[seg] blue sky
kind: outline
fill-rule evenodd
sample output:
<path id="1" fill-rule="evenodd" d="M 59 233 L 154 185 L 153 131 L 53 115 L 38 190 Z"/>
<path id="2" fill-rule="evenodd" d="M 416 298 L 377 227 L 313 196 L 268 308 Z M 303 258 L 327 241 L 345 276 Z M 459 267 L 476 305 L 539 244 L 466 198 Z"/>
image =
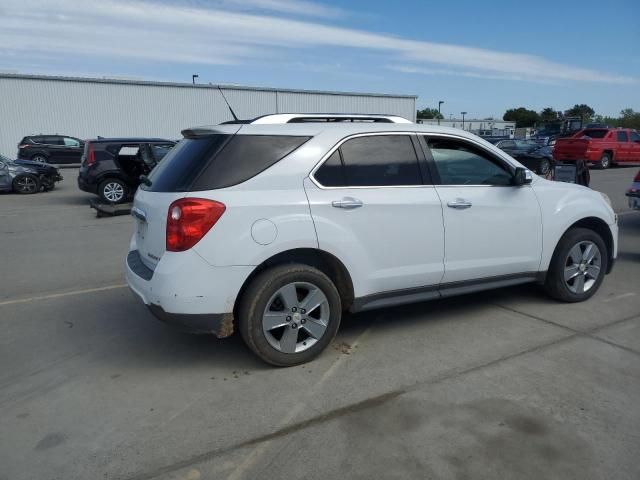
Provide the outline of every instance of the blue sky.
<path id="1" fill-rule="evenodd" d="M 549 105 L 561 111 L 577 103 L 589 103 L 598 113 L 614 115 L 627 106 L 640 111 L 640 0 L 598 1 L 552 1 L 522 2 L 455 0 L 390 2 L 379 0 L 355 0 L 348 2 L 305 0 L 20 0 L 3 0 L 0 8 L 0 71 L 10 72 L 147 79 L 189 82 L 195 72 L 201 82 L 225 83 L 294 88 L 412 94 L 419 95 L 418 107 L 437 107 L 437 100 L 445 100 L 442 110 L 446 117 L 467 111 L 469 117 L 501 116 L 507 108 L 521 106 L 538 110 Z"/>

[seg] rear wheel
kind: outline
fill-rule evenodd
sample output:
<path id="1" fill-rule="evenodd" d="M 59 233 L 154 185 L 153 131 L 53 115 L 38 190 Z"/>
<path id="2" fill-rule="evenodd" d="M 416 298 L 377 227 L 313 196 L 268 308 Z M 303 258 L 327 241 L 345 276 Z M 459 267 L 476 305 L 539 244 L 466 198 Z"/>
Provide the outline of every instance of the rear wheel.
<path id="1" fill-rule="evenodd" d="M 103 200 L 108 203 L 121 203 L 126 200 L 128 193 L 128 188 L 125 183 L 118 179 L 105 179 L 99 186 L 98 193 Z"/>
<path id="2" fill-rule="evenodd" d="M 35 154 L 31 159 L 31 160 L 42 163 L 47 163 L 48 158 L 40 154 Z"/>
<path id="3" fill-rule="evenodd" d="M 597 233 L 591 230 L 582 228 L 576 228 L 568 231 L 561 239 L 552 258 L 545 285 L 546 292 L 554 298 L 567 302 L 578 302 L 586 300 L 595 294 L 602 282 L 608 266 L 608 259 L 607 250 L 603 240 Z"/>
<path id="4" fill-rule="evenodd" d="M 20 194 L 32 194 L 36 193 L 40 191 L 41 185 L 39 179 L 34 175 L 28 174 L 24 174 L 16 177 L 13 181 L 13 187 L 14 191 Z"/>
<path id="5" fill-rule="evenodd" d="M 551 167 L 550 162 L 548 159 L 542 159 L 540 162 L 538 169 L 538 174 L 542 176 L 544 176 L 548 175 Z"/>
<path id="6" fill-rule="evenodd" d="M 291 264 L 274 267 L 259 274 L 251 283 L 242 297 L 238 312 L 239 329 L 247 346 L 265 362 L 278 366 L 292 366 L 310 361 L 324 350 L 335 336 L 341 320 L 341 303 L 339 294 L 334 284 L 324 273 L 310 266 L 298 264 Z"/>
<path id="7" fill-rule="evenodd" d="M 598 165 L 600 169 L 608 169 L 611 165 L 611 155 L 608 153 L 604 153 L 601 158 Z"/>

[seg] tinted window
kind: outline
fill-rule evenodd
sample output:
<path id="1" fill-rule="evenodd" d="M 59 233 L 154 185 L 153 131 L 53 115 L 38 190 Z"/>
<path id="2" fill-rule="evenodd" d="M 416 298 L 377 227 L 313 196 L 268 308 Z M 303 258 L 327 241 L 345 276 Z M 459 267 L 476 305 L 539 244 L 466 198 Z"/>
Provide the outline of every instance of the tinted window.
<path id="1" fill-rule="evenodd" d="M 203 137 L 185 138 L 176 145 L 153 172 L 150 177 L 152 181 L 151 191 L 200 191 L 227 187 L 246 181 L 279 161 L 308 140 L 309 137 L 289 136 L 225 135 L 211 135 Z"/>
<path id="2" fill-rule="evenodd" d="M 609 130 L 603 129 L 587 129 L 583 131 L 583 135 L 592 138 L 600 139 L 604 138 L 607 134 Z"/>
<path id="3" fill-rule="evenodd" d="M 62 137 L 56 136 L 45 136 L 44 138 L 43 136 L 44 143 L 48 145 L 63 145 Z"/>
<path id="4" fill-rule="evenodd" d="M 152 183 L 152 187 L 141 186 L 141 188 L 157 192 L 187 191 L 197 176 L 211 159 L 230 137 L 229 135 L 213 135 L 209 136 L 182 140 L 170 151 L 159 165 L 148 175 Z"/>
<path id="5" fill-rule="evenodd" d="M 637 142 L 640 141 L 640 134 L 634 131 L 633 130 L 630 134 L 632 143 L 633 142 Z"/>
<path id="6" fill-rule="evenodd" d="M 159 162 L 161 160 L 162 160 L 173 147 L 173 145 L 152 145 L 153 154 L 155 158 L 155 160 Z"/>
<path id="7" fill-rule="evenodd" d="M 440 184 L 445 185 L 511 185 L 512 175 L 487 154 L 472 146 L 459 141 L 447 139 L 428 139 L 428 145 L 436 165 L 440 178 Z"/>
<path id="8" fill-rule="evenodd" d="M 514 141 L 504 141 L 499 143 L 499 148 L 515 148 L 516 145 Z"/>
<path id="9" fill-rule="evenodd" d="M 372 136 L 357 137 L 347 141 L 340 147 L 345 168 L 346 180 L 349 186 L 383 186 L 406 185 L 422 185 L 422 179 L 415 150 L 410 137 L 406 135 L 378 135 Z"/>
<path id="10" fill-rule="evenodd" d="M 627 137 L 627 133 L 624 131 L 618 131 L 617 134 L 617 141 L 620 142 L 626 142 L 628 141 Z"/>
<path id="11" fill-rule="evenodd" d="M 314 177 L 322 186 L 333 187 L 345 186 L 347 185 L 342 162 L 339 150 L 336 150 L 323 164 L 315 173 Z"/>
<path id="12" fill-rule="evenodd" d="M 44 137 L 40 136 L 33 136 L 35 137 L 30 137 L 31 141 L 34 143 L 40 144 L 44 143 Z"/>
<path id="13" fill-rule="evenodd" d="M 235 135 L 209 163 L 194 183 L 191 190 L 195 191 L 222 188 L 238 184 L 247 180 L 273 165 L 306 142 L 310 137 L 295 136 L 243 135 Z"/>

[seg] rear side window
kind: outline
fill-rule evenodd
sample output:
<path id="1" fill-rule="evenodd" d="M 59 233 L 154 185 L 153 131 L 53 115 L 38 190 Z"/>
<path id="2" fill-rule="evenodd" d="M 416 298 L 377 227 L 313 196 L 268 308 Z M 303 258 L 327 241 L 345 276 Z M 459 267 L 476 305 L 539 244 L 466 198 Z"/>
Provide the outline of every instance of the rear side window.
<path id="1" fill-rule="evenodd" d="M 617 141 L 620 142 L 627 142 L 628 140 L 626 131 L 618 131 L 617 134 Z"/>
<path id="2" fill-rule="evenodd" d="M 634 131 L 632 131 L 631 134 L 631 141 L 634 142 L 640 142 L 640 134 Z"/>
<path id="3" fill-rule="evenodd" d="M 307 141 L 310 137 L 305 136 L 259 135 L 234 135 L 218 154 L 212 158 L 195 181 L 191 189 L 193 191 L 207 190 L 227 187 L 239 184 L 255 176 L 276 163 L 291 153 Z"/>
<path id="4" fill-rule="evenodd" d="M 186 138 L 179 142 L 167 155 L 151 175 L 151 191 L 201 191 L 229 187 L 246 181 L 273 165 L 305 143 L 311 137 L 270 135 L 211 135 L 202 137 Z"/>
<path id="5" fill-rule="evenodd" d="M 347 186 L 351 187 L 364 186 L 396 186 L 419 185 L 423 184 L 417 156 L 410 137 L 406 135 L 373 135 L 353 138 L 342 144 L 339 150 L 342 160 L 342 174 L 335 152 L 318 170 L 315 175 L 316 180 L 324 186 Z"/>
<path id="6" fill-rule="evenodd" d="M 603 129 L 585 129 L 583 133 L 584 136 L 587 136 L 591 138 L 600 139 L 604 138 L 607 134 L 609 130 Z"/>

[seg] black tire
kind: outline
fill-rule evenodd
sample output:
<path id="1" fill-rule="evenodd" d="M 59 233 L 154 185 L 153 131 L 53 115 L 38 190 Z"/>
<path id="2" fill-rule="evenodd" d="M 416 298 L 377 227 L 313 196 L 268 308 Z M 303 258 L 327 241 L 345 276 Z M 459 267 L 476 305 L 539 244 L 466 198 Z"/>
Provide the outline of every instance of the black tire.
<path id="1" fill-rule="evenodd" d="M 553 255 L 544 285 L 547 293 L 552 297 L 558 300 L 571 303 L 585 301 L 595 294 L 599 288 L 607 271 L 609 258 L 608 252 L 605 243 L 599 234 L 592 230 L 584 228 L 574 228 L 566 232 L 559 242 Z M 572 287 L 565 279 L 565 269 L 572 268 L 568 265 L 573 261 L 569 256 L 573 248 L 584 242 L 594 244 L 599 249 L 599 265 L 598 276 L 588 289 L 580 293 L 571 290 L 575 287 L 575 279 Z M 588 281 L 585 273 L 583 285 Z"/>
<path id="2" fill-rule="evenodd" d="M 335 336 L 340 324 L 342 312 L 340 296 L 334 284 L 324 273 L 317 269 L 304 264 L 287 264 L 273 267 L 261 273 L 254 278 L 244 293 L 239 303 L 237 323 L 244 342 L 254 353 L 264 361 L 275 366 L 292 366 L 308 362 L 317 356 L 328 346 Z M 329 310 L 329 318 L 323 334 L 312 346 L 303 351 L 294 353 L 284 353 L 270 344 L 263 329 L 263 316 L 268 306 L 267 304 L 279 290 L 293 282 L 302 282 L 311 284 L 322 292 L 326 298 Z M 292 327 L 288 324 L 284 329 Z"/>
<path id="3" fill-rule="evenodd" d="M 98 194 L 103 201 L 110 204 L 117 204 L 125 202 L 128 198 L 129 194 L 129 187 L 122 181 L 115 178 L 108 178 L 100 183 L 98 189 Z"/>
<path id="4" fill-rule="evenodd" d="M 537 173 L 541 176 L 545 176 L 549 174 L 551 167 L 551 162 L 546 158 L 541 160 L 538 167 L 538 171 Z"/>
<path id="5" fill-rule="evenodd" d="M 601 158 L 598 164 L 599 168 L 604 170 L 609 168 L 610 167 L 612 162 L 611 158 L 611 154 L 607 153 L 604 153 Z"/>
<path id="6" fill-rule="evenodd" d="M 41 154 L 37 154 L 33 156 L 32 155 L 31 160 L 34 161 L 42 163 L 46 163 L 48 162 L 48 158 L 45 156 Z"/>
<path id="7" fill-rule="evenodd" d="M 41 188 L 41 184 L 39 179 L 37 176 L 30 174 L 21 174 L 16 177 L 13 181 L 13 189 L 16 193 L 23 194 L 34 194 L 39 192 Z"/>

